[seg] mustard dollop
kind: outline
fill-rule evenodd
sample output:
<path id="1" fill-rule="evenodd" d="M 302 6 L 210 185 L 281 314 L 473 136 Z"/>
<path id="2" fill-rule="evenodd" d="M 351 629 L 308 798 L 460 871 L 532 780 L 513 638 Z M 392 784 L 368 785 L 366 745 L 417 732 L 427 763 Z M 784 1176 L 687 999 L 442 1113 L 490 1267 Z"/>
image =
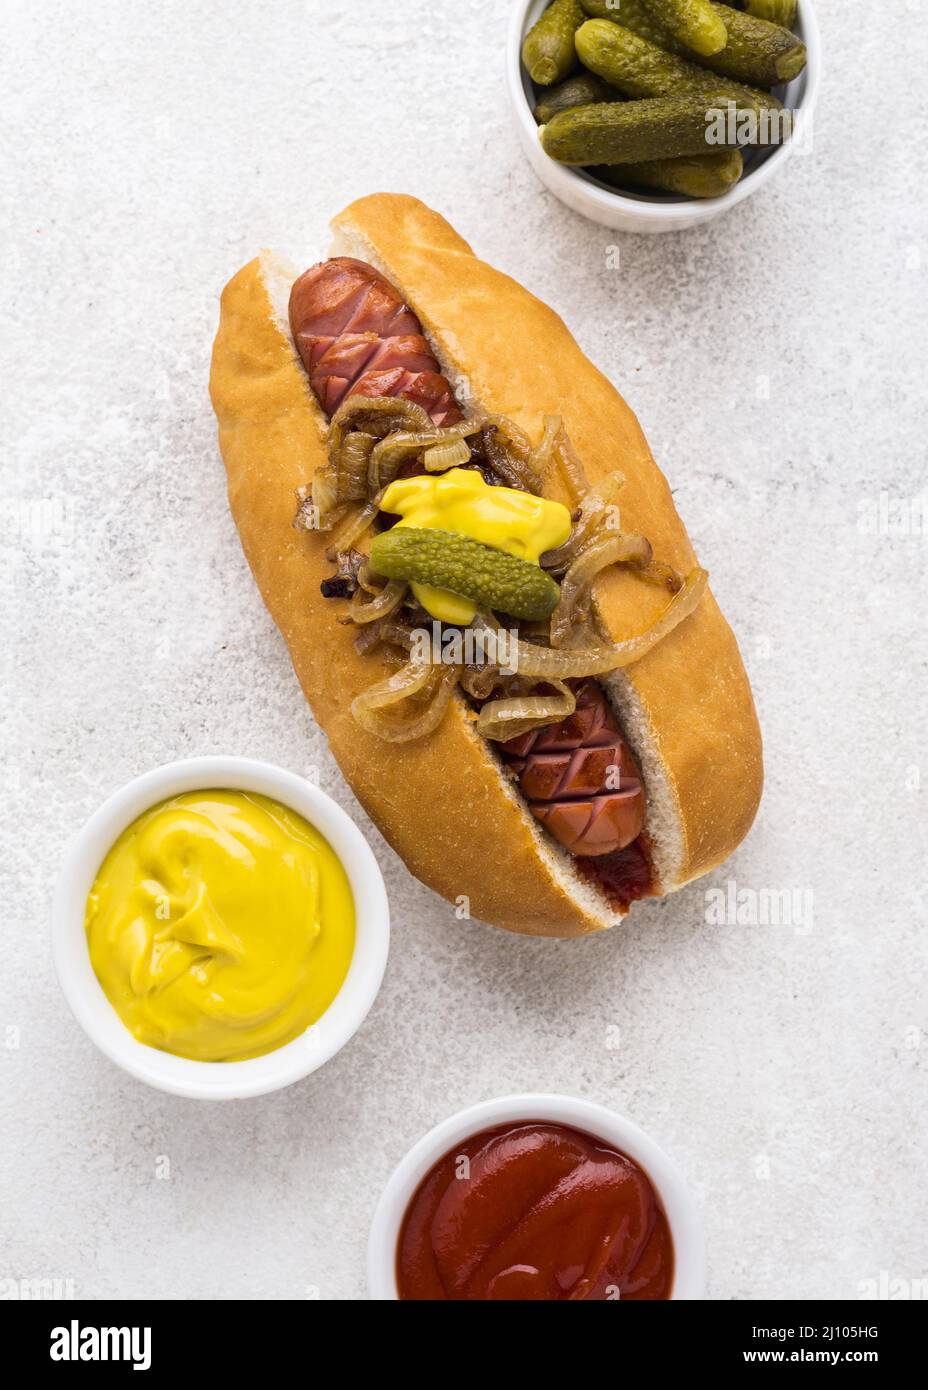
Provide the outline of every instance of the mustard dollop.
<path id="1" fill-rule="evenodd" d="M 571 518 L 566 506 L 517 489 L 487 484 L 480 473 L 473 469 L 453 468 L 440 475 L 422 475 L 393 481 L 386 489 L 380 503 L 382 510 L 402 516 L 398 526 L 440 530 L 465 536 L 523 560 L 538 564 L 543 553 L 566 542 L 571 530 Z M 476 605 L 465 597 L 434 586 L 412 583 L 412 589 L 419 603 L 436 619 L 450 624 L 467 625 L 476 615 Z"/>
<path id="2" fill-rule="evenodd" d="M 297 1038 L 329 1008 L 345 979 L 355 947 L 354 900 L 344 868 L 325 838 L 299 814 L 259 794 L 210 789 L 177 796 L 146 811 L 124 831 L 105 858 L 88 897 L 85 922 L 92 966 L 109 1000 L 128 1030 L 141 1042 L 179 1056 L 202 1061 L 238 1061 L 263 1055 Z"/>

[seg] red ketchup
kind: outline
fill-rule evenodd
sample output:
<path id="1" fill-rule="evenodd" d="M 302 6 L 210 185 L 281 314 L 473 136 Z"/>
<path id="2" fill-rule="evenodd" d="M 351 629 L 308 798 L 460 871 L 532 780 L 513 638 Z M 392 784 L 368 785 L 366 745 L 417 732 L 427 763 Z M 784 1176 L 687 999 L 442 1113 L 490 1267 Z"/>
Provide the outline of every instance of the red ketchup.
<path id="1" fill-rule="evenodd" d="M 648 1176 L 630 1159 L 592 1136 L 558 1124 L 528 1121 L 481 1131 L 449 1151 L 428 1173 L 409 1202 L 397 1245 L 397 1283 L 400 1300 L 440 1301 L 551 1300 L 669 1300 L 675 1260 L 667 1219 Z"/>

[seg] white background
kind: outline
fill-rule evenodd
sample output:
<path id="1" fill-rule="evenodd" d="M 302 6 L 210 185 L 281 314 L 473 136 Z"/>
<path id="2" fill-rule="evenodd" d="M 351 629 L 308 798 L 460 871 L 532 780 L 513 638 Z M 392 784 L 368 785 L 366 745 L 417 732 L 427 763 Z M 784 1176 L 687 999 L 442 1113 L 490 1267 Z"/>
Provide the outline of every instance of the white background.
<path id="1" fill-rule="evenodd" d="M 928 12 L 917 0 L 862 6 L 821 0 L 826 76 L 812 152 L 797 156 L 771 187 L 710 227 L 654 240 L 610 233 L 571 214 L 539 187 L 518 150 L 504 96 L 502 2 L 256 3 L 6 0 L 3 13 L 2 208 L 3 657 L 0 1020 L 3 1224 L 0 1279 L 63 1278 L 82 1296 L 361 1298 L 368 1219 L 389 1169 L 422 1131 L 464 1104 L 518 1089 L 564 1090 L 611 1104 L 649 1130 L 681 1166 L 706 1211 L 713 1298 L 858 1298 L 870 1279 L 924 1276 L 923 1077 L 928 1030 L 924 1001 L 926 538 L 868 531 L 884 491 L 894 514 L 925 486 L 926 89 Z M 168 1098 L 129 1080 L 98 1055 L 68 1014 L 52 972 L 47 923 L 51 887 L 66 839 L 108 792 L 159 761 L 209 752 L 248 754 L 320 774 L 323 787 L 360 816 L 301 698 L 282 643 L 253 587 L 227 510 L 206 385 L 220 287 L 263 244 L 313 260 L 329 218 L 354 196 L 378 189 L 415 192 L 446 213 L 477 250 L 554 304 L 636 408 L 746 656 L 766 737 L 767 792 L 754 832 L 726 867 L 668 901 L 637 909 L 623 930 L 575 944 L 520 939 L 454 917 L 370 832 L 391 893 L 396 931 L 384 989 L 363 1033 L 325 1070 L 281 1095 L 214 1107 Z M 707 924 L 706 889 L 734 880 L 738 888 L 812 894 L 798 925 Z"/>

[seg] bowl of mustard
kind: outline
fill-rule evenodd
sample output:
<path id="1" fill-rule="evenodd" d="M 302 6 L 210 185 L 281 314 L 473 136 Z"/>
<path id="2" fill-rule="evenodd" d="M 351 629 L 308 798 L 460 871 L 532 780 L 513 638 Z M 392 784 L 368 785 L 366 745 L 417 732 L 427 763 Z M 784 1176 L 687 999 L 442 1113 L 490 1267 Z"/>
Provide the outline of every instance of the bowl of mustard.
<path id="1" fill-rule="evenodd" d="M 346 812 L 316 786 L 292 772 L 267 763 L 232 757 L 203 757 L 157 767 L 116 792 L 89 819 L 69 847 L 57 884 L 53 912 L 53 950 L 60 985 L 77 1020 L 103 1053 L 136 1078 L 172 1093 L 199 1099 L 233 1099 L 260 1095 L 294 1083 L 320 1067 L 347 1043 L 364 1021 L 381 985 L 389 947 L 389 909 L 381 872 L 368 842 Z"/>

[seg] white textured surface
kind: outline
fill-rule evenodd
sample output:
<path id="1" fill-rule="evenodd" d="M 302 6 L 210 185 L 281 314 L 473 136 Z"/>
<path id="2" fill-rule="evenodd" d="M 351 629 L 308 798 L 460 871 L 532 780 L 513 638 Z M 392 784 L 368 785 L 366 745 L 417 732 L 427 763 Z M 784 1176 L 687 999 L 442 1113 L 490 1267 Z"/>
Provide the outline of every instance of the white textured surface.
<path id="1" fill-rule="evenodd" d="M 826 76 L 813 153 L 795 158 L 774 186 L 710 227 L 660 239 L 622 238 L 579 220 L 541 190 L 519 154 L 504 101 L 500 4 L 355 4 L 105 0 L 93 6 L 6 0 L 0 109 L 8 171 L 2 180 L 3 586 L 3 930 L 0 936 L 2 1278 L 71 1278 L 80 1296 L 361 1297 L 367 1221 L 389 1168 L 424 1129 L 463 1104 L 516 1089 L 566 1090 L 609 1103 L 648 1129 L 681 1165 L 705 1205 L 713 1297 L 856 1297 L 867 1278 L 924 1275 L 924 872 L 925 538 L 861 533 L 859 509 L 913 498 L 924 483 L 928 428 L 924 400 L 926 122 L 924 9 L 912 0 L 870 7 L 866 29 L 846 24 L 840 0 L 821 0 Z M 45 915 L 64 840 L 108 791 L 157 761 L 216 750 L 320 769 L 322 784 L 358 814 L 299 695 L 282 643 L 255 592 L 227 512 L 205 380 L 219 288 L 264 243 L 306 258 L 348 199 L 379 187 L 415 192 L 446 212 L 480 252 L 554 303 L 638 411 L 745 651 L 766 735 L 768 790 L 755 830 L 727 868 L 668 902 L 637 910 L 622 932 L 573 945 L 516 939 L 454 917 L 372 836 L 392 893 L 396 935 L 384 988 L 365 1030 L 329 1067 L 282 1095 L 212 1108 L 157 1095 L 111 1068 L 72 1023 L 52 973 Z M 815 917 L 796 926 L 708 925 L 705 889 L 733 878 L 741 889 L 810 890 Z"/>

